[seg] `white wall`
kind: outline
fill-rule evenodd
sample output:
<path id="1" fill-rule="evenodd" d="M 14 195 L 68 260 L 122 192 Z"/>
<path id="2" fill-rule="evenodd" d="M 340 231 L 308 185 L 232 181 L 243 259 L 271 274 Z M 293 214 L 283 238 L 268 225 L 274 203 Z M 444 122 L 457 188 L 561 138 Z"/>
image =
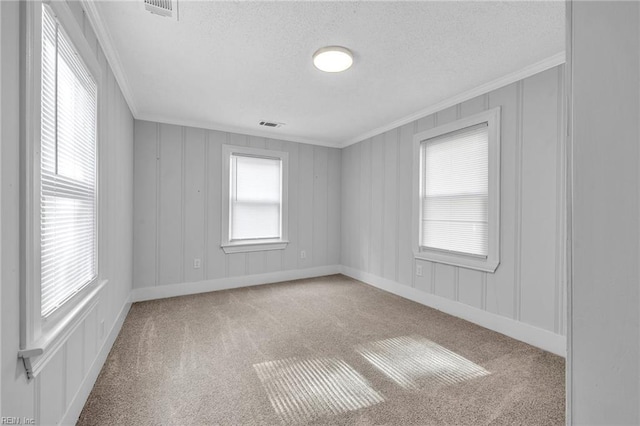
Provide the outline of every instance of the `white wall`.
<path id="1" fill-rule="evenodd" d="M 1 62 L 2 142 L 0 147 L 1 197 L 1 277 L 2 297 L 1 302 L 2 345 L 0 354 L 2 383 L 0 393 L 2 416 L 35 417 L 39 425 L 57 424 L 66 415 L 66 420 L 73 422 L 80 411 L 106 356 L 111 341 L 118 329 L 118 317 L 126 307 L 132 284 L 133 124 L 133 119 L 93 32 L 79 4 L 73 1 L 70 5 L 104 71 L 105 92 L 101 100 L 106 124 L 102 142 L 106 159 L 105 181 L 102 188 L 106 193 L 107 215 L 102 218 L 106 223 L 107 262 L 102 271 L 109 282 L 100 295 L 98 304 L 38 376 L 34 380 L 27 382 L 22 362 L 16 357 L 19 347 L 19 226 L 21 218 L 19 211 L 19 119 L 20 99 L 18 82 L 24 74 L 19 68 L 21 57 L 19 50 L 20 27 L 19 6 L 17 2 L 1 1 Z M 104 320 L 104 334 L 100 325 Z"/>
<path id="2" fill-rule="evenodd" d="M 564 345 L 565 324 L 564 229 L 564 144 L 562 140 L 564 88 L 564 66 L 559 66 L 346 148 L 343 152 L 342 171 L 342 263 L 350 274 L 376 281 L 379 276 L 396 292 L 421 296 L 416 292 L 407 293 L 402 287 L 413 287 L 419 292 L 440 297 L 427 299 L 459 315 L 466 305 L 475 309 L 467 318 L 485 318 L 483 325 L 496 320 L 493 316 L 483 315 L 478 309 L 553 333 L 551 346 L 562 352 Z M 498 106 L 502 106 L 501 179 L 501 263 L 494 274 L 420 260 L 414 261 L 411 243 L 412 140 L 415 133 Z M 415 264 L 422 264 L 423 276 L 415 276 Z M 442 304 L 442 300 L 458 302 L 464 305 Z"/>
<path id="3" fill-rule="evenodd" d="M 220 282 L 233 277 L 317 268 L 340 264 L 340 211 L 341 151 L 337 149 L 189 127 L 185 127 L 135 120 L 134 288 L 152 290 L 146 293 L 149 297 L 184 293 L 189 286 L 174 286 L 176 293 L 155 293 L 152 288 L 176 284 L 210 281 Z M 225 254 L 220 247 L 221 211 L 221 197 L 225 196 L 222 186 L 221 149 L 223 143 L 286 151 L 290 158 L 289 187 L 289 243 L 286 249 L 248 253 Z M 201 268 L 193 269 L 194 257 L 202 260 Z M 306 250 L 306 259 L 301 259 L 300 250 Z"/>
<path id="4" fill-rule="evenodd" d="M 640 230 L 639 185 L 640 47 L 640 8 L 637 2 L 577 2 L 572 2 L 571 38 L 572 96 L 573 224 L 572 325 L 570 329 L 569 371 L 570 415 L 574 424 L 640 424 L 639 323 L 639 234 Z"/>

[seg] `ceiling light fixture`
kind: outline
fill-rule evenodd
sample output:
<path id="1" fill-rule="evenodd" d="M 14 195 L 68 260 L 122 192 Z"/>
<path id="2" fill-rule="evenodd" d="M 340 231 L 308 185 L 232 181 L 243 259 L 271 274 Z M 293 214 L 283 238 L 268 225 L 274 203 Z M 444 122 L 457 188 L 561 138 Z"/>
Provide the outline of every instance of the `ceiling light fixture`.
<path id="1" fill-rule="evenodd" d="M 313 55 L 313 62 L 316 68 L 324 72 L 335 73 L 344 71 L 350 68 L 353 63 L 353 56 L 350 50 L 344 47 L 338 46 L 328 46 L 318 49 Z"/>

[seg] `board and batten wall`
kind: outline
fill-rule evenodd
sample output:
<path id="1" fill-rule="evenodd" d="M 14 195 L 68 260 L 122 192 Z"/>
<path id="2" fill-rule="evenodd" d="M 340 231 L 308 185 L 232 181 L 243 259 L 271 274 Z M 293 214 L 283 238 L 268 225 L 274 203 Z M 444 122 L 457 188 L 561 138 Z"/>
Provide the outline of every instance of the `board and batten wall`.
<path id="1" fill-rule="evenodd" d="M 26 2 L 2 1 L 0 5 L 1 13 L 1 96 L 3 119 L 1 153 L 2 182 L 0 204 L 2 212 L 1 271 L 2 292 L 1 307 L 2 340 L 1 355 L 1 416 L 35 419 L 37 425 L 75 424 L 130 306 L 128 302 L 132 285 L 133 149 L 133 118 L 89 22 L 79 2 L 68 2 L 102 68 L 104 90 L 99 98 L 102 124 L 100 152 L 102 169 L 101 189 L 103 204 L 101 210 L 104 233 L 106 256 L 102 257 L 101 275 L 109 281 L 98 297 L 98 303 L 79 325 L 35 379 L 27 381 L 23 365 L 17 356 L 19 345 L 20 242 L 19 229 L 21 220 L 19 183 L 20 103 L 19 83 L 23 77 L 19 65 L 25 53 L 20 51 L 20 33 L 24 24 L 19 9 L 26 6 Z"/>
<path id="2" fill-rule="evenodd" d="M 135 120 L 134 211 L 134 301 L 254 284 L 329 274 L 339 272 L 340 252 L 340 217 L 341 151 L 337 149 L 240 134 Z M 277 250 L 227 254 L 221 249 L 221 231 L 222 197 L 228 196 L 222 186 L 222 144 L 228 144 L 289 152 L 289 243 L 285 250 Z M 194 268 L 194 259 L 202 259 L 200 268 Z"/>
<path id="3" fill-rule="evenodd" d="M 565 275 L 565 145 L 563 141 L 564 121 L 564 66 L 561 65 L 350 146 L 343 150 L 342 167 L 342 264 L 347 275 L 414 299 L 561 354 L 564 353 L 566 280 Z M 501 107 L 501 157 L 500 264 L 494 274 L 414 259 L 412 244 L 412 147 L 414 134 L 497 106 Z M 416 274 L 417 265 L 422 265 L 422 277 Z M 522 328 L 513 321 L 531 326 Z M 501 318 L 513 320 L 505 323 Z"/>

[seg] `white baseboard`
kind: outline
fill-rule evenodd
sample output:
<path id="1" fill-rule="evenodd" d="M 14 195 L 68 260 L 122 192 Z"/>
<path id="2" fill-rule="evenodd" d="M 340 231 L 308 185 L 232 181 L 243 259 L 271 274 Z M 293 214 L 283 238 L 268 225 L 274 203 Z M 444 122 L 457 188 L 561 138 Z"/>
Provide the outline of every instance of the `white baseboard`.
<path id="1" fill-rule="evenodd" d="M 62 425 L 75 425 L 79 417 L 91 391 L 111 349 L 120 331 L 131 306 L 130 298 L 128 298 L 118 315 L 116 320 L 102 346 L 89 369 L 80 387 L 76 393 L 67 410 L 59 424 Z"/>
<path id="2" fill-rule="evenodd" d="M 133 289 L 131 296 L 131 301 L 136 302 L 202 293 L 213 291 L 230 289 L 265 284 L 337 274 L 341 272 L 341 265 L 330 265 L 303 269 L 281 271 L 268 273 L 221 278 L 217 279 L 166 285 Z"/>
<path id="3" fill-rule="evenodd" d="M 348 267 L 342 265 L 342 274 L 383 290 L 471 322 L 558 355 L 566 358 L 566 337 L 528 324 L 492 313 L 458 302 L 438 296 L 365 272 Z"/>

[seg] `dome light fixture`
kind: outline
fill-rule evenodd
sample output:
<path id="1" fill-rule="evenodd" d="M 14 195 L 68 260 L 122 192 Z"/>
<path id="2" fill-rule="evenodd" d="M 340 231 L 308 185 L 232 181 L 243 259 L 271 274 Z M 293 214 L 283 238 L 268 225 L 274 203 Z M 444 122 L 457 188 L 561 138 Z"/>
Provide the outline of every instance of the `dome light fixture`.
<path id="1" fill-rule="evenodd" d="M 313 62 L 315 67 L 324 72 L 335 73 L 344 71 L 350 68 L 353 63 L 353 56 L 351 51 L 345 47 L 337 46 L 328 46 L 318 49 L 313 55 Z"/>

